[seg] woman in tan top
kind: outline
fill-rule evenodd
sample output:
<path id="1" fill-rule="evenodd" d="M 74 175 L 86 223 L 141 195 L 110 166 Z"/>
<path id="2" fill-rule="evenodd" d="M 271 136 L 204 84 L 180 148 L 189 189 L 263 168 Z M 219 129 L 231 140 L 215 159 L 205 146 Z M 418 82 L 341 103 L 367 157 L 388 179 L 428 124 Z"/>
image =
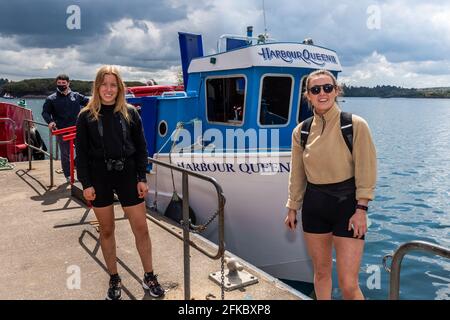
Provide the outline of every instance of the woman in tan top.
<path id="1" fill-rule="evenodd" d="M 369 201 L 373 200 L 376 181 L 376 152 L 367 123 L 360 117 L 351 114 L 351 122 L 353 129 L 352 150 L 347 145 L 341 131 L 341 112 L 336 102 L 340 89 L 334 76 L 329 71 L 319 70 L 310 74 L 307 79 L 305 96 L 313 107 L 314 115 L 307 140 L 303 147 L 301 141 L 302 122 L 294 129 L 292 137 L 292 156 L 289 183 L 289 198 L 286 205 L 289 210 L 284 222 L 290 230 L 295 230 L 297 222 L 297 212 L 301 207 L 304 238 L 314 266 L 314 285 L 317 299 L 331 299 L 332 285 L 332 247 L 335 246 L 338 281 L 344 299 L 365 299 L 358 284 L 358 275 L 364 247 L 364 236 L 367 231 L 367 206 Z"/>

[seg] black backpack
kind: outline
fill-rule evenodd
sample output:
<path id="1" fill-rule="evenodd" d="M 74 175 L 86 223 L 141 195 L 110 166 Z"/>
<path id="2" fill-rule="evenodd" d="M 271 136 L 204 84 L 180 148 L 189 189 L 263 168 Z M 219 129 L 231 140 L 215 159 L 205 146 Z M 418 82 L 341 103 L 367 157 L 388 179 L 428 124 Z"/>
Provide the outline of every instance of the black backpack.
<path id="1" fill-rule="evenodd" d="M 347 112 L 340 112 L 340 118 L 341 132 L 345 142 L 351 154 L 352 153 L 353 145 L 353 133 L 352 118 L 352 114 Z M 301 130 L 301 147 L 305 148 L 310 131 L 313 119 L 313 115 L 311 117 L 305 120 L 302 125 Z"/>

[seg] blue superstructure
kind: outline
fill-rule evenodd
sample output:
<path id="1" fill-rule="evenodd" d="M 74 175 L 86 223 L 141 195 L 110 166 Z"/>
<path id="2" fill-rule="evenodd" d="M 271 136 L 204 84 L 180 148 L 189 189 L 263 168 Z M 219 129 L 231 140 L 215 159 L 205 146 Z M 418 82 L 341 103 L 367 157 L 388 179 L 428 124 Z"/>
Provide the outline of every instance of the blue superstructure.
<path id="1" fill-rule="evenodd" d="M 277 131 L 277 139 L 276 144 L 269 141 L 267 145 L 257 147 L 272 150 L 290 150 L 292 129 L 311 114 L 306 101 L 302 99 L 303 81 L 306 75 L 319 68 L 326 68 L 336 75 L 340 70 L 339 60 L 333 51 L 323 48 L 302 43 L 262 43 L 251 46 L 251 38 L 247 41 L 241 40 L 240 48 L 233 44 L 234 49 L 208 56 L 203 56 L 203 49 L 200 35 L 180 33 L 180 46 L 186 92 L 169 92 L 160 96 L 133 98 L 127 99 L 130 103 L 140 106 L 150 156 L 157 152 L 168 153 L 173 145 L 167 141 L 180 124 L 193 135 L 191 141 L 184 141 L 183 145 L 195 144 L 199 137 L 194 135 L 193 124 L 201 125 L 201 134 L 210 129 L 219 130 L 224 138 L 228 129 L 254 130 L 264 129 L 269 138 L 273 129 Z M 216 151 L 233 152 L 239 146 L 233 146 L 232 150 L 223 142 Z M 204 147 L 210 142 L 206 139 L 200 139 Z M 245 148 L 256 147 L 245 142 Z"/>

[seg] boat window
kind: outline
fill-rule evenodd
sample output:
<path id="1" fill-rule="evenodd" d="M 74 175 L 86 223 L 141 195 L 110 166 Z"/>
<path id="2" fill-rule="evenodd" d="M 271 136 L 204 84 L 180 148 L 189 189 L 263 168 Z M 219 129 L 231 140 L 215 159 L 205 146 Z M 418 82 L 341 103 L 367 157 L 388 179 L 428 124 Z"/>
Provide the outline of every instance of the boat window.
<path id="1" fill-rule="evenodd" d="M 298 117 L 297 122 L 300 123 L 311 115 L 311 111 L 309 107 L 308 102 L 306 97 L 304 97 L 304 94 L 306 90 L 306 82 L 307 76 L 302 77 L 301 86 L 301 92 L 299 106 Z"/>
<path id="2" fill-rule="evenodd" d="M 238 124 L 242 123 L 244 111 L 245 91 L 245 77 L 230 77 L 228 78 L 217 78 L 207 79 L 206 83 L 207 93 L 207 117 L 209 122 L 220 122 L 234 124 Z"/>
<path id="3" fill-rule="evenodd" d="M 292 79 L 291 77 L 269 76 L 265 76 L 262 83 L 262 93 L 260 105 L 260 112 L 259 121 L 261 125 L 278 125 L 287 124 L 289 116 L 289 112 L 291 99 Z"/>

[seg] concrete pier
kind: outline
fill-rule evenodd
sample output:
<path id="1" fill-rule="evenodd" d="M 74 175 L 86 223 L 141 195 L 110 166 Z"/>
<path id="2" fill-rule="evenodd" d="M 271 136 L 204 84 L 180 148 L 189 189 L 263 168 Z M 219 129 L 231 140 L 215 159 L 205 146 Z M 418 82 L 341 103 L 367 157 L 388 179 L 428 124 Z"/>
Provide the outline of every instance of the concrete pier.
<path id="1" fill-rule="evenodd" d="M 33 161 L 33 169 L 28 171 L 28 162 L 16 163 L 13 170 L 0 171 L 0 271 L 0 299 L 62 299 L 93 300 L 105 298 L 109 278 L 100 247 L 94 212 L 83 203 L 71 196 L 70 185 L 66 183 L 62 174 L 55 174 L 55 186 L 49 189 L 49 160 Z M 173 300 L 184 300 L 183 282 L 183 242 L 148 219 L 148 224 L 152 241 L 154 270 L 159 281 L 166 291 L 166 295 L 160 299 Z M 154 299 L 143 291 L 141 284 L 143 272 L 130 226 L 119 204 L 115 204 L 116 222 L 116 239 L 119 273 L 122 277 L 123 299 Z M 240 261 L 246 271 L 258 278 L 258 283 L 236 290 L 225 292 L 225 299 L 263 300 L 268 299 L 309 299 L 300 293 L 252 266 L 244 261 Z M 213 260 L 191 247 L 191 298 L 197 300 L 219 300 L 221 296 L 221 288 L 208 278 L 210 273 L 220 271 L 221 267 L 220 260 Z M 213 252 L 217 250 L 214 246 L 196 235 L 195 242 Z"/>

